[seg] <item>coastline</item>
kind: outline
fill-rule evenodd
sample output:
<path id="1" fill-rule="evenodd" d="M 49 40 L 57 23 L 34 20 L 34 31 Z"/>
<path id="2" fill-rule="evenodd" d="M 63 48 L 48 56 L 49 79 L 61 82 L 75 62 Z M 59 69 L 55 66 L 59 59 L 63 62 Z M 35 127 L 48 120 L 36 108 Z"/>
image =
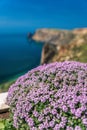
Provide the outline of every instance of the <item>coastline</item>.
<path id="1" fill-rule="evenodd" d="M 43 28 L 36 30 L 36 31 L 32 37 L 33 40 L 41 42 L 44 42 L 44 45 L 42 51 L 41 60 L 41 64 L 49 63 L 54 62 L 58 62 L 62 61 L 60 62 L 67 61 L 76 61 L 83 62 L 83 63 L 87 62 L 87 55 L 86 57 L 87 49 L 87 28 L 75 28 L 71 30 L 54 29 L 44 28 Z"/>
<path id="2" fill-rule="evenodd" d="M 30 70 L 38 66 L 39 65 L 40 65 L 41 54 L 43 45 L 42 44 L 38 44 L 38 43 L 32 40 L 31 42 L 31 40 L 29 41 L 27 37 L 27 34 L 25 38 L 25 35 L 24 35 L 20 37 L 19 38 L 18 34 L 16 38 L 13 34 L 12 36 L 14 36 L 10 38 L 10 35 L 6 35 L 7 41 L 2 39 L 4 36 L 0 38 L 2 44 L 0 46 L 1 52 L 0 56 L 6 55 L 4 57 L 0 57 L 1 59 L 1 64 L 0 81 L 0 93 L 3 92 L 7 91 L 11 84 L 15 82 L 17 78 L 26 73 Z M 4 49 L 6 46 L 6 51 L 5 51 L 6 53 L 4 54 Z M 14 42 L 14 46 L 13 48 L 12 41 L 14 41 L 13 44 Z M 34 57 L 33 53 L 36 52 Z M 9 51 L 9 47 L 10 49 L 12 51 Z M 16 52 L 17 49 L 17 54 Z M 8 60 L 5 60 L 6 59 Z"/>
<path id="3" fill-rule="evenodd" d="M 40 60 L 41 64 L 53 62 L 57 61 L 74 60 L 83 62 L 87 62 L 87 59 L 85 55 L 87 51 L 87 44 L 85 44 L 86 40 L 85 36 L 87 36 L 87 28 L 78 29 L 68 30 L 46 29 L 46 28 L 44 29 L 40 29 L 35 31 L 31 36 L 31 33 L 27 34 L 29 35 L 28 38 L 29 39 L 34 41 L 37 46 L 39 42 L 42 46 L 43 43 L 43 46 L 41 52 L 41 56 L 39 60 Z M 29 65 L 23 70 L 15 73 L 8 76 L 9 75 L 5 76 L 8 78 L 5 80 L 1 81 L 0 86 L 0 92 L 2 92 L 7 91 L 11 84 L 13 84 L 16 80 L 19 77 L 24 74 L 28 71 L 40 65 L 39 61 L 38 63 L 37 63 L 31 67 L 31 64 L 29 67 Z M 70 48 L 70 50 L 67 49 Z"/>
<path id="4" fill-rule="evenodd" d="M 30 69 L 26 68 L 25 67 L 24 71 L 18 72 L 18 73 L 11 76 L 7 79 L 2 81 L 0 84 L 0 93 L 5 92 L 7 92 L 10 86 L 14 83 L 15 83 L 16 80 L 21 76 L 25 74 L 29 71 L 33 69 L 35 67 L 31 67 L 31 69 L 29 68 Z M 35 66 L 37 67 L 39 65 L 36 64 Z M 39 64 L 40 66 L 40 63 Z"/>
<path id="5" fill-rule="evenodd" d="M 20 76 L 25 74 L 26 73 L 28 72 L 26 71 L 24 71 L 15 75 L 11 76 L 12 77 L 8 79 L 3 81 L 3 82 L 0 83 L 0 93 L 5 92 L 7 92 L 9 88 Z"/>

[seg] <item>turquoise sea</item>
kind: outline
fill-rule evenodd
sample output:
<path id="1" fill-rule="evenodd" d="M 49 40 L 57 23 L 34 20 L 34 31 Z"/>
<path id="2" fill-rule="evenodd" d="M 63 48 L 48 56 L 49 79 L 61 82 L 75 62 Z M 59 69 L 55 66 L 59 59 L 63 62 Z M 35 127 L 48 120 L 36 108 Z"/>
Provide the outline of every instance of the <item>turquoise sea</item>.
<path id="1" fill-rule="evenodd" d="M 16 77 L 16 78 L 25 73 L 33 68 L 34 68 L 40 64 L 41 54 L 42 49 L 43 45 L 42 43 L 38 43 L 34 41 L 32 41 L 28 39 L 26 34 L 2 34 L 4 35 L 0 35 L 0 83 L 1 83 L 8 80 L 13 78 Z"/>

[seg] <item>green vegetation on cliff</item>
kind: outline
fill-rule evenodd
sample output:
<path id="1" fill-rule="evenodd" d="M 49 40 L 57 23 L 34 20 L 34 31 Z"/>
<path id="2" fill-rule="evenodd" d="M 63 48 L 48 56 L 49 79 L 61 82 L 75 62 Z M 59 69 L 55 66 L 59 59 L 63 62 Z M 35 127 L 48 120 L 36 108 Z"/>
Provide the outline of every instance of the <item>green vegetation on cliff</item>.
<path id="1" fill-rule="evenodd" d="M 15 81 L 16 80 L 9 80 L 9 81 L 1 83 L 0 86 L 0 93 L 3 92 L 7 92 L 9 88 Z"/>
<path id="2" fill-rule="evenodd" d="M 87 28 L 83 28 L 81 29 L 77 29 L 69 31 L 67 30 L 44 29 L 37 30 L 33 37 L 33 39 L 37 41 L 41 41 L 45 43 L 45 44 L 42 51 L 42 55 L 41 62 L 42 64 L 47 63 L 58 61 L 68 61 L 66 60 L 70 61 L 70 60 L 83 62 L 87 62 L 87 55 L 86 57 L 87 53 Z"/>

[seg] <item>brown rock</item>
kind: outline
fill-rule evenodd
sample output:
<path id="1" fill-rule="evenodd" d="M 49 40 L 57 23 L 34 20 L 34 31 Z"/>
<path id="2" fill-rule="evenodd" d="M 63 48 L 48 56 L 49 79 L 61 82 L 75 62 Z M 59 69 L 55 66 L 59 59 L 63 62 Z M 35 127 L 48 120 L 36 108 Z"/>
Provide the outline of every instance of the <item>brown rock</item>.
<path id="1" fill-rule="evenodd" d="M 0 119 L 8 119 L 9 117 L 9 112 L 8 111 L 6 112 L 0 113 Z"/>
<path id="2" fill-rule="evenodd" d="M 57 61 L 74 60 L 82 62 L 87 62 L 87 55 L 86 57 L 87 53 L 87 28 L 84 28 L 80 29 L 75 29 L 70 31 L 66 30 L 62 30 L 46 29 L 40 29 L 36 31 L 32 38 L 37 41 L 43 42 L 45 43 L 42 51 L 41 64 L 46 63 L 54 62 Z"/>
<path id="3" fill-rule="evenodd" d="M 51 61 L 50 60 L 54 57 L 54 54 L 55 56 L 57 52 L 57 48 L 56 45 L 52 44 L 46 43 L 43 48 L 42 53 L 41 64 L 47 63 Z"/>

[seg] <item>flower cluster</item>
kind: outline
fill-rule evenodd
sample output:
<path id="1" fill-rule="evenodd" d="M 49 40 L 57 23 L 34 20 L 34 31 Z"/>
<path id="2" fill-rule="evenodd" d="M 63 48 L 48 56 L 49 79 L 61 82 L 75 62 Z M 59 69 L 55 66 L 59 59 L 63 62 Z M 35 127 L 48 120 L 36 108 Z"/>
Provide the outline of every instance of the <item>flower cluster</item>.
<path id="1" fill-rule="evenodd" d="M 9 90 L 7 99 L 8 105 L 10 105 L 13 117 L 13 123 L 15 128 L 26 127 L 26 130 L 78 130 L 86 130 L 87 128 L 87 64 L 76 62 L 71 61 L 73 62 L 65 61 L 67 62 L 59 62 L 53 63 L 46 65 L 42 65 L 30 71 L 26 74 L 18 79 L 15 84 L 12 85 Z"/>

